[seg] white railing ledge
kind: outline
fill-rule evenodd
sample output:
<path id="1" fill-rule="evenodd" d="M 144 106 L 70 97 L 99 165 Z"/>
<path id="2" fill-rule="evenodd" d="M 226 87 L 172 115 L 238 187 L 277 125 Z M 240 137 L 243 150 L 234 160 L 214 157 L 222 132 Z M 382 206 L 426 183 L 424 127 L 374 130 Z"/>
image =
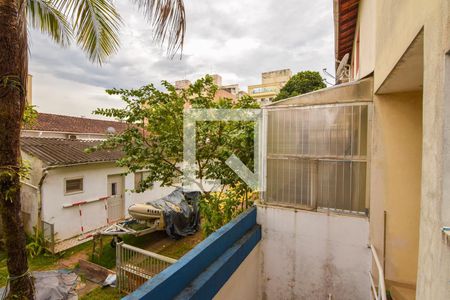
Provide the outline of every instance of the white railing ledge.
<path id="1" fill-rule="evenodd" d="M 375 284 L 372 273 L 370 271 L 369 274 L 371 282 L 372 292 L 375 300 L 387 300 L 385 282 L 384 273 L 383 268 L 378 257 L 378 256 L 377 252 L 375 248 L 371 243 L 370 247 L 372 252 L 373 261 L 374 259 L 377 268 L 378 274 L 378 287 L 375 286 Z"/>

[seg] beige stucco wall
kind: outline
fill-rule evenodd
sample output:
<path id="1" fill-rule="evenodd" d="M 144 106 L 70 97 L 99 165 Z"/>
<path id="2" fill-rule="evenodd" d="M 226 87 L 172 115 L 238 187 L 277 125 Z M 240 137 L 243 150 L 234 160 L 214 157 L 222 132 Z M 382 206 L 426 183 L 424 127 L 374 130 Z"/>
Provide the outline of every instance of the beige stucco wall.
<path id="1" fill-rule="evenodd" d="M 413 288 L 416 282 L 419 238 L 419 221 L 421 186 L 422 114 L 422 92 L 413 92 L 374 96 L 373 136 L 372 145 L 371 172 L 370 211 L 371 241 L 375 246 L 381 256 L 381 260 L 385 259 L 385 275 L 389 289 L 394 289 L 399 287 L 390 287 L 391 283 L 407 285 Z M 384 237 L 384 226 L 386 216 L 386 237 Z"/>
<path id="2" fill-rule="evenodd" d="M 259 299 L 258 294 L 260 290 L 259 280 L 260 274 L 260 244 L 258 244 L 249 254 L 241 264 L 235 271 L 229 279 L 216 295 L 213 299 L 218 300 L 242 299 L 249 300 L 255 300 Z"/>
<path id="3" fill-rule="evenodd" d="M 357 29 L 354 35 L 358 35 L 358 30 L 360 34 L 359 53 L 359 72 L 354 76 L 355 80 L 363 78 L 370 74 L 374 71 L 375 63 L 375 32 L 376 24 L 375 20 L 376 0 L 361 0 L 359 4 L 358 13 Z M 356 42 L 353 47 L 353 60 L 356 59 Z M 356 67 L 355 66 L 354 62 L 352 62 L 352 68 Z"/>
<path id="4" fill-rule="evenodd" d="M 424 51 L 425 63 L 424 74 L 423 119 L 423 161 L 422 184 L 422 195 L 420 235 L 417 299 L 450 299 L 450 246 L 444 244 L 440 230 L 442 226 L 449 226 L 450 220 L 444 216 L 442 210 L 449 206 L 450 197 L 445 191 L 450 182 L 450 175 L 449 168 L 450 162 L 447 149 L 444 148 L 445 142 L 449 140 L 449 129 L 445 129 L 450 117 L 448 106 L 449 97 L 448 88 L 450 84 L 449 73 L 445 74 L 445 54 L 448 50 L 449 22 L 448 14 L 449 10 L 449 1 L 438 2 L 442 3 L 425 22 L 424 33 Z"/>
<path id="5" fill-rule="evenodd" d="M 443 4 L 448 0 L 376 0 L 376 21 L 375 19 L 376 28 L 375 82 L 374 83 L 375 91 L 379 88 L 423 26 L 427 24 L 435 30 L 440 21 L 438 16 L 442 15 Z"/>
<path id="6" fill-rule="evenodd" d="M 450 299 L 450 247 L 443 243 L 440 230 L 443 225 L 448 226 L 450 221 L 443 209 L 449 207 L 450 196 L 446 195 L 445 191 L 450 181 L 450 159 L 445 151 L 445 143 L 450 137 L 445 125 L 450 116 L 445 108 L 449 97 L 446 86 L 450 85 L 450 79 L 445 76 L 445 54 L 449 49 L 449 0 L 378 0 L 376 6 L 376 45 L 374 87 L 375 93 L 400 61 L 408 47 L 422 28 L 424 33 L 423 108 L 423 128 L 421 191 L 418 274 L 417 279 L 417 299 Z M 372 178 L 372 185 L 379 179 L 380 192 L 378 196 L 394 197 L 383 177 Z M 401 272 L 394 265 L 386 266 L 388 276 L 407 276 L 408 268 Z M 402 261 L 406 266 L 406 260 L 398 256 L 392 264 Z M 389 247 L 400 246 L 387 242 L 387 253 L 389 256 Z M 377 168 L 376 164 L 381 162 L 372 160 L 372 168 Z M 372 198 L 372 211 L 378 202 Z M 395 233 L 387 231 L 387 236 L 395 237 Z M 411 189 L 418 193 L 416 186 L 409 185 Z M 407 231 L 404 227 L 398 224 L 399 230 Z M 384 145 L 373 145 L 375 149 Z M 373 170 L 374 176 L 379 170 Z M 390 206 L 386 209 L 397 209 Z"/>

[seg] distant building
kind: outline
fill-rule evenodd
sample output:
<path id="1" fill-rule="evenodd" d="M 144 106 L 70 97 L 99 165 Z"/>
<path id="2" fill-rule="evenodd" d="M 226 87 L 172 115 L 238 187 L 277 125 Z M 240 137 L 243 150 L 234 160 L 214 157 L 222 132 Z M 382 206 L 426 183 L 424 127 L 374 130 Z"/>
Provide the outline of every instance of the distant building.
<path id="1" fill-rule="evenodd" d="M 215 96 L 215 100 L 223 99 L 224 98 L 231 99 L 235 101 L 244 95 L 245 93 L 239 89 L 239 84 L 222 85 L 222 77 L 217 74 L 210 75 L 213 79 L 214 84 L 218 86 L 219 88 Z M 178 90 L 183 90 L 188 88 L 192 81 L 186 80 L 179 80 L 175 82 L 175 88 Z"/>
<path id="2" fill-rule="evenodd" d="M 191 83 L 189 80 L 177 80 L 179 81 L 175 81 L 175 88 L 178 90 L 183 90 L 188 88 Z"/>
<path id="3" fill-rule="evenodd" d="M 239 88 L 239 84 L 233 84 L 229 85 L 223 85 L 220 87 L 221 89 L 226 91 L 236 96 L 238 96 L 240 91 Z"/>
<path id="4" fill-rule="evenodd" d="M 32 75 L 28 74 L 27 77 L 27 86 L 26 101 L 28 105 L 33 105 L 32 102 Z"/>
<path id="5" fill-rule="evenodd" d="M 289 69 L 282 69 L 284 70 L 279 70 L 261 73 L 261 84 L 253 85 L 248 86 L 248 94 L 263 104 L 270 103 L 274 99 L 281 89 L 287 82 L 292 76 L 292 71 Z"/>

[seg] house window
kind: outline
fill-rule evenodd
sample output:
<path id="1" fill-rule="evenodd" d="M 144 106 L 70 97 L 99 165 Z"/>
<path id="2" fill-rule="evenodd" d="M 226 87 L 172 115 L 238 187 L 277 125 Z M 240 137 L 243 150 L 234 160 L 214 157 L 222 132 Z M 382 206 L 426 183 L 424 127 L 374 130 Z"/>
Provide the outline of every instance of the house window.
<path id="1" fill-rule="evenodd" d="M 83 178 L 73 178 L 71 179 L 65 179 L 65 194 L 68 194 L 79 193 L 83 192 Z"/>
<path id="2" fill-rule="evenodd" d="M 366 212 L 367 138 L 368 134 L 369 112 L 369 104 L 356 104 L 354 105 L 335 105 L 300 107 L 287 109 L 268 110 L 266 178 L 266 188 L 265 201 L 267 202 L 299 207 L 337 210 L 341 212 L 362 213 Z"/>
<path id="3" fill-rule="evenodd" d="M 111 184 L 111 195 L 113 196 L 117 195 L 117 184 L 118 183 L 114 182 L 112 183 Z"/>
<path id="4" fill-rule="evenodd" d="M 148 177 L 149 173 L 148 171 L 139 171 L 134 174 L 135 178 L 134 183 L 134 190 L 138 192 L 141 192 L 141 185 L 142 181 Z M 153 188 L 153 184 L 148 188 L 151 189 Z"/>

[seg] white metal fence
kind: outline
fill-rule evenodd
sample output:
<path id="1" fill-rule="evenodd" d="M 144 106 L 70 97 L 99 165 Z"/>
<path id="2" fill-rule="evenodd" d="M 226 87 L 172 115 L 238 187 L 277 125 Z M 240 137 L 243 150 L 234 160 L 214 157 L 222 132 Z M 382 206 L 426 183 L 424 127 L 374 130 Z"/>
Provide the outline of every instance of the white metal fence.
<path id="1" fill-rule="evenodd" d="M 370 246 L 372 253 L 372 257 L 378 272 L 377 276 L 378 278 L 378 287 L 375 283 L 374 277 L 371 272 L 369 272 L 371 284 L 372 291 L 373 295 L 373 299 L 380 300 L 386 300 L 387 298 L 385 284 L 384 272 L 381 264 L 379 260 L 378 255 L 374 246 L 372 245 Z"/>
<path id="2" fill-rule="evenodd" d="M 122 242 L 117 244 L 116 251 L 116 267 L 117 279 L 119 291 L 128 293 L 132 292 L 145 282 L 177 261 L 177 260 L 135 247 Z"/>
<path id="3" fill-rule="evenodd" d="M 365 103 L 323 105 L 283 108 L 267 108 L 267 150 L 265 178 L 266 193 L 264 200 L 269 203 L 274 203 L 313 208 L 323 208 L 346 212 L 364 213 L 366 208 L 366 194 L 369 118 L 370 105 Z"/>
<path id="4" fill-rule="evenodd" d="M 55 239 L 54 224 L 49 223 L 42 220 L 41 223 L 42 232 L 44 241 L 44 247 L 52 253 L 55 253 Z"/>

